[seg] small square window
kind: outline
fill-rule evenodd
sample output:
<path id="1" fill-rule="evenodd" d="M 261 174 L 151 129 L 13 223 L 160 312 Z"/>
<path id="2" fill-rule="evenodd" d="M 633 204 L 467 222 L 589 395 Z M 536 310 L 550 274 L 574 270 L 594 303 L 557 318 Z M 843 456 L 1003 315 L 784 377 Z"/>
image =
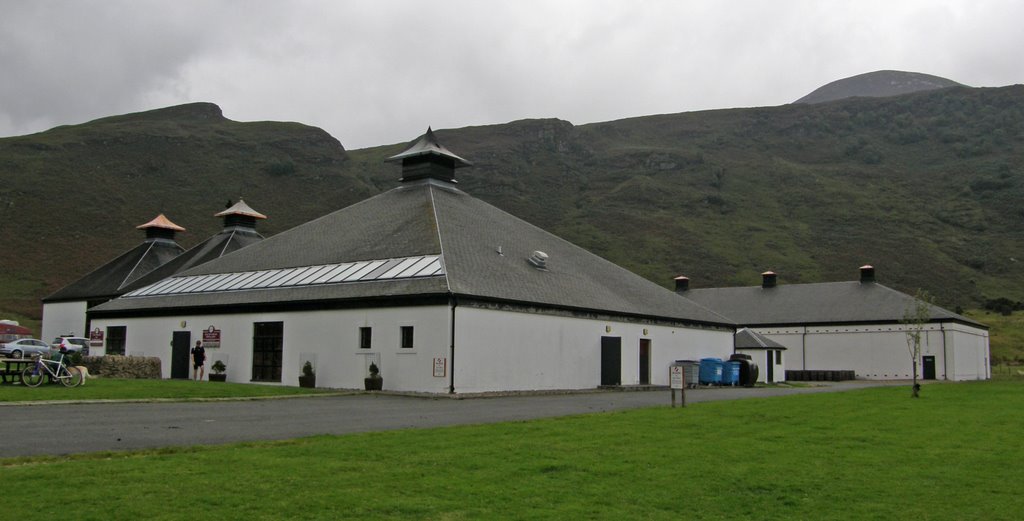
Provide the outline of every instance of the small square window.
<path id="1" fill-rule="evenodd" d="M 781 350 L 777 350 L 775 353 L 775 362 L 778 366 L 782 364 L 782 354 Z"/>
<path id="2" fill-rule="evenodd" d="M 372 327 L 359 327 L 360 333 L 359 347 L 362 349 L 370 349 L 372 344 Z"/>
<path id="3" fill-rule="evenodd" d="M 414 326 L 401 326 L 401 348 L 414 348 Z"/>

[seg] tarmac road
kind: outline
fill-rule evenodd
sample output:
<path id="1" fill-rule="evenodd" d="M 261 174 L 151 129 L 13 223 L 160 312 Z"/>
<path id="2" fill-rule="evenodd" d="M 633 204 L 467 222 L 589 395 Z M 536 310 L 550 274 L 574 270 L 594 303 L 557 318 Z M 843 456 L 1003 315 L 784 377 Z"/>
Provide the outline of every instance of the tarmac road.
<path id="1" fill-rule="evenodd" d="M 671 392 L 667 390 L 629 392 L 613 391 L 461 399 L 416 397 L 384 394 L 364 394 L 261 400 L 139 403 L 10 404 L 0 407 L 0 457 L 64 454 L 285 439 L 323 434 L 337 434 L 515 421 L 656 406 L 671 406 Z M 822 392 L 832 392 L 894 383 L 857 381 L 803 388 L 732 388 L 687 390 L 687 403 Z"/>

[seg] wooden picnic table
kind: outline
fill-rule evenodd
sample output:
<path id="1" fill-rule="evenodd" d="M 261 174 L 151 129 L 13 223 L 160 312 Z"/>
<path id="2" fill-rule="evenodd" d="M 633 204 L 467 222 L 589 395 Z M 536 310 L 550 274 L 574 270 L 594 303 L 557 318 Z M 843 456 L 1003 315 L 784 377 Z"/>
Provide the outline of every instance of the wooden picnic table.
<path id="1" fill-rule="evenodd" d="M 36 360 L 32 358 L 2 358 L 0 362 L 5 367 L 0 375 L 0 383 L 7 384 L 22 383 L 21 375 L 25 367 L 35 364 Z"/>

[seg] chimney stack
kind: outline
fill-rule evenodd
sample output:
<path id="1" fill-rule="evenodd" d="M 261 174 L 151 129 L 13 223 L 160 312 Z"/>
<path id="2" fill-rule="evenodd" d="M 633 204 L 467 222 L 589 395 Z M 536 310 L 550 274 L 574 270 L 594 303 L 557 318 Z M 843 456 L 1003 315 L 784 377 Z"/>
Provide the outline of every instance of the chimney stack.
<path id="1" fill-rule="evenodd" d="M 680 293 L 686 292 L 689 287 L 689 278 L 685 276 L 679 276 L 675 278 L 675 292 Z"/>
<path id="2" fill-rule="evenodd" d="M 875 282 L 875 270 L 873 266 L 869 265 L 864 265 L 859 268 L 860 272 L 860 283 L 871 283 Z"/>
<path id="3" fill-rule="evenodd" d="M 767 271 L 762 274 L 762 288 L 766 289 L 776 287 L 777 283 L 777 274 L 772 271 Z"/>

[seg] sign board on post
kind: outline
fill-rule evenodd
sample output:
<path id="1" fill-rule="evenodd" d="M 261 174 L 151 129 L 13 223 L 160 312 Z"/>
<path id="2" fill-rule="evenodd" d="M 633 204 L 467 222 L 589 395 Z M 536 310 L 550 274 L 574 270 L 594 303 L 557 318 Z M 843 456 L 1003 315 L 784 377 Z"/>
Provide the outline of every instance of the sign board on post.
<path id="1" fill-rule="evenodd" d="M 203 331 L 203 344 L 204 348 L 219 348 L 221 343 L 221 330 L 217 329 L 212 325 Z"/>
<path id="2" fill-rule="evenodd" d="M 671 389 L 683 389 L 685 384 L 684 373 L 684 366 L 670 366 L 670 385 Z"/>
<path id="3" fill-rule="evenodd" d="M 98 327 L 91 331 L 89 335 L 90 341 L 89 343 L 91 348 L 94 347 L 98 348 L 103 347 L 104 343 L 104 332 Z"/>
<path id="4" fill-rule="evenodd" d="M 433 358 L 433 377 L 442 377 L 446 376 L 446 367 L 447 359 L 442 357 Z"/>

